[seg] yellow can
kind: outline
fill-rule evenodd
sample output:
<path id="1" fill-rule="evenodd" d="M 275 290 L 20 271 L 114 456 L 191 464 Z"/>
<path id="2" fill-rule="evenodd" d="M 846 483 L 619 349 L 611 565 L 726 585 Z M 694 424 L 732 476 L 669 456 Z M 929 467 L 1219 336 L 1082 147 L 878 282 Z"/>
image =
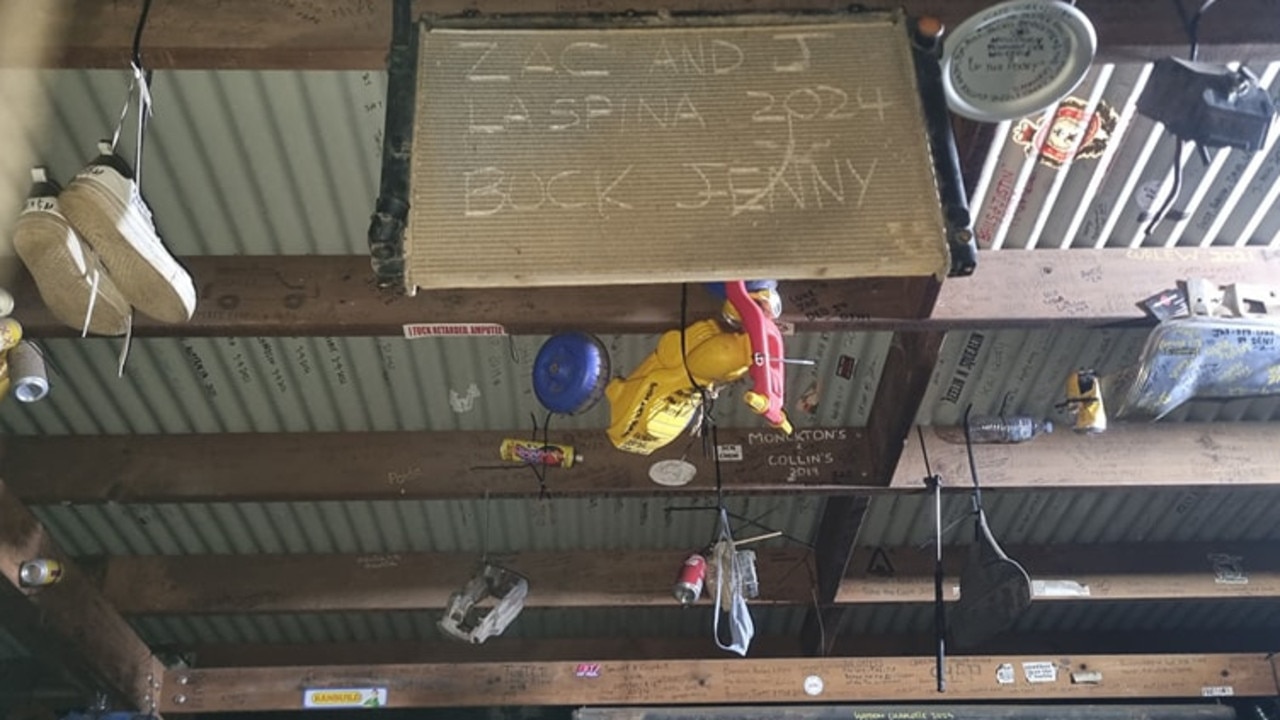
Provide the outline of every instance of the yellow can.
<path id="1" fill-rule="evenodd" d="M 582 459 L 572 446 L 520 439 L 508 438 L 503 441 L 500 447 L 500 456 L 503 460 L 536 466 L 569 468 Z"/>
<path id="2" fill-rule="evenodd" d="M 7 351 L 17 346 L 21 340 L 23 335 L 23 330 L 21 324 L 16 320 L 12 318 L 4 318 L 0 320 L 0 351 Z"/>

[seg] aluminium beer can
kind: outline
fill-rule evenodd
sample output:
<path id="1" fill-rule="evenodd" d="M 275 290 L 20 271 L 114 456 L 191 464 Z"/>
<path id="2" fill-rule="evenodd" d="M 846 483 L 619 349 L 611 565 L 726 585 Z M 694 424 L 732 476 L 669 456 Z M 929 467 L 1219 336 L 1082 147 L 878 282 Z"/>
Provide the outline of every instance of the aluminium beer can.
<path id="1" fill-rule="evenodd" d="M 686 558 L 673 589 L 675 598 L 683 605 L 687 606 L 697 601 L 702 592 L 707 572 L 707 559 L 699 553 L 694 553 Z"/>

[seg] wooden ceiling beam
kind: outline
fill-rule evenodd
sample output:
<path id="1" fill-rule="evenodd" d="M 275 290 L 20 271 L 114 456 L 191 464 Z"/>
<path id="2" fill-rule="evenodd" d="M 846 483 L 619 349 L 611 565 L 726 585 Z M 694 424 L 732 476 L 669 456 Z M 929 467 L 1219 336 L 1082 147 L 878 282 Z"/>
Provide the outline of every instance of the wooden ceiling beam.
<path id="1" fill-rule="evenodd" d="M 477 556 L 466 553 L 401 553 L 369 555 L 272 555 L 118 556 L 105 559 L 101 591 L 123 614 L 131 615 L 282 612 L 293 613 L 425 610 L 443 609 L 450 594 L 463 585 L 476 568 Z M 1037 602 L 1187 601 L 1280 598 L 1280 546 L 1272 543 L 1170 544 L 1143 543 L 1122 545 L 1007 547 L 1009 554 L 1024 565 L 1034 580 L 1033 592 Z M 495 561 L 529 578 L 528 608 L 623 607 L 675 607 L 670 587 L 687 550 L 531 553 L 494 556 Z M 933 599 L 932 554 L 915 548 L 858 549 L 834 592 L 833 605 L 930 603 Z M 805 605 L 811 603 L 812 559 L 805 549 L 757 548 L 761 604 Z M 968 553 L 961 546 L 946 553 L 948 600 L 958 599 L 958 578 Z"/>
<path id="2" fill-rule="evenodd" d="M 406 324 L 498 324 L 509 334 L 542 334 L 574 329 L 606 334 L 660 333 L 680 324 L 680 285 L 422 291 L 413 298 L 376 290 L 367 256 L 347 256 L 196 256 L 182 259 L 193 275 L 200 299 L 193 320 L 182 325 L 160 324 L 139 315 L 133 330 L 138 337 L 403 336 Z M 1146 321 L 1136 303 L 1189 277 L 1204 277 L 1219 282 L 1273 283 L 1280 271 L 1280 254 L 1259 248 L 1142 248 L 1122 249 L 982 253 L 975 276 L 944 282 L 931 315 L 921 312 L 919 298 L 933 290 L 928 278 L 869 278 L 848 280 L 783 282 L 784 325 L 798 332 L 905 330 L 992 329 L 1004 327 L 1101 326 Z M 15 285 L 17 315 L 30 337 L 72 337 L 79 331 L 59 323 L 44 307 L 30 277 L 23 270 Z M 689 294 L 689 318 L 717 315 L 718 303 L 696 287 Z"/>
<path id="3" fill-rule="evenodd" d="M 192 321 L 179 325 L 158 323 L 139 314 L 133 329 L 137 337 L 404 336 L 406 325 L 426 323 L 464 326 L 495 323 L 508 334 L 546 334 L 568 330 L 581 330 L 603 334 L 635 334 L 663 332 L 679 325 L 681 314 L 681 288 L 679 284 L 421 291 L 414 297 L 376 289 L 367 255 L 344 256 L 191 256 L 181 259 L 192 275 L 198 292 L 198 305 Z M 785 325 L 799 332 L 866 326 L 870 329 L 919 319 L 917 297 L 935 284 L 932 278 L 861 278 L 835 281 L 800 281 L 783 283 Z M 73 337 L 80 332 L 57 321 L 44 306 L 30 276 L 22 270 L 12 290 L 25 332 L 34 337 Z M 721 303 L 695 286 L 688 294 L 688 318 L 718 316 Z"/>
<path id="4" fill-rule="evenodd" d="M 605 660 L 680 660 L 725 658 L 709 637 L 625 637 L 536 639 L 499 637 L 475 646 L 447 640 L 277 644 L 202 644 L 168 648 L 201 668 L 257 666 L 333 665 L 367 665 L 460 662 L 597 662 Z M 1275 650 L 1274 629 L 1258 628 L 1227 631 L 1189 631 L 1039 632 L 1022 635 L 1007 634 L 955 655 L 1050 655 L 1156 653 L 1269 653 Z M 936 650 L 936 641 L 931 634 L 878 634 L 874 635 L 845 635 L 836 639 L 831 650 L 832 657 L 929 656 Z M 748 655 L 752 659 L 799 657 L 802 653 L 796 637 L 755 636 Z"/>
<path id="5" fill-rule="evenodd" d="M 495 662 L 562 661 L 713 659 L 727 657 L 708 636 L 695 637 L 647 637 L 527 638 L 505 637 L 492 638 L 482 644 L 466 644 L 450 640 L 279 644 L 215 644 L 171 648 L 190 660 L 195 667 L 275 666 L 310 665 Z M 756 636 L 750 645 L 750 658 L 795 657 L 800 655 L 800 645 L 794 637 Z"/>
<path id="6" fill-rule="evenodd" d="M 375 611 L 444 609 L 450 595 L 464 585 L 478 567 L 478 556 L 472 553 L 399 553 L 368 555 L 272 555 L 122 556 L 106 558 L 101 590 L 127 615 L 214 613 Z M 530 588 L 525 607 L 545 608 L 626 607 L 678 607 L 671 589 L 688 549 L 682 551 L 568 552 L 491 555 L 491 560 L 528 577 Z M 808 550 L 757 548 L 762 604 L 795 604 L 810 602 Z M 701 603 L 711 603 L 705 593 Z M 706 518 L 710 529 L 714 516 Z"/>
<path id="7" fill-rule="evenodd" d="M 539 495 L 539 484 L 533 469 L 500 459 L 497 450 L 505 437 L 528 438 L 528 432 L 457 431 L 453 432 L 296 433 L 0 437 L 0 476 L 7 477 L 15 493 L 31 504 L 71 503 L 258 502 L 301 500 L 426 500 Z M 719 429 L 720 445 L 740 453 L 742 459 L 721 462 L 723 489 L 730 494 L 816 494 L 841 490 L 840 483 L 856 481 L 867 459 L 865 434 L 862 428 L 801 429 L 791 440 L 766 426 L 752 429 Z M 586 459 L 568 468 L 546 469 L 547 490 L 554 497 L 600 495 L 707 495 L 715 492 L 715 464 L 695 449 L 685 457 L 698 469 L 693 481 L 682 487 L 660 487 L 648 477 L 653 462 L 685 456 L 680 442 L 646 457 L 615 450 L 602 430 L 556 430 L 554 441 L 572 446 Z"/>
<path id="8" fill-rule="evenodd" d="M 455 432 L 300 433 L 0 437 L 0 477 L 6 477 L 13 492 L 30 505 L 60 504 L 416 500 L 538 496 L 539 486 L 531 469 L 497 459 L 500 440 L 520 432 L 459 431 Z M 1107 433 L 1085 437 L 1064 429 L 1019 445 L 980 445 L 975 448 L 984 487 L 993 491 L 1126 489 L 1152 487 L 1280 486 L 1280 449 L 1275 442 L 1277 423 L 1232 423 L 1114 424 Z M 877 485 L 867 428 L 803 429 L 795 439 L 784 440 L 769 428 L 720 430 L 721 445 L 741 448 L 743 460 L 722 462 L 724 489 L 729 494 L 799 494 L 833 496 L 922 493 L 924 472 L 914 432 L 905 436 L 907 447 L 889 485 Z M 648 457 L 617 452 L 599 429 L 558 431 L 556 441 L 572 445 L 589 459 L 569 469 L 548 469 L 546 486 L 553 498 L 624 495 L 704 497 L 714 492 L 714 464 L 696 452 L 686 458 L 698 468 L 694 481 L 683 487 L 661 487 L 648 479 L 652 462 L 681 456 L 680 448 L 668 448 Z M 947 493 L 969 492 L 968 468 L 963 446 L 942 441 L 929 427 L 924 430 L 934 471 L 942 475 Z M 792 477 L 797 467 L 806 467 L 805 477 Z"/>
<path id="9" fill-rule="evenodd" d="M 1021 444 L 985 444 L 973 446 L 983 488 L 1017 487 L 1026 489 L 1171 487 L 1176 486 L 1256 486 L 1280 484 L 1280 445 L 1276 441 L 1280 424 L 1260 422 L 1204 423 L 1115 423 L 1103 434 L 1084 436 L 1064 428 Z M 925 428 L 925 440 L 932 468 L 953 489 L 968 488 L 970 474 L 964 445 L 941 440 L 934 429 Z M 918 448 L 904 454 L 891 485 L 905 490 L 921 488 L 925 470 Z M 914 432 L 908 442 L 918 446 Z"/>
<path id="10" fill-rule="evenodd" d="M 1280 596 L 1280 543 L 1134 543 L 1128 544 L 1005 546 L 1006 552 L 1024 566 L 1033 581 L 1034 602 L 1086 602 L 1226 600 Z M 893 603 L 932 603 L 934 596 L 932 548 L 863 548 L 856 551 L 834 601 L 840 604 Z M 944 591 L 948 600 L 959 599 L 959 575 L 968 557 L 967 546 L 946 548 Z"/>
<path id="11" fill-rule="evenodd" d="M 191 0 L 181 3 L 162 3 L 153 8 L 143 45 L 147 65 L 159 69 L 242 69 L 371 70 L 384 68 L 391 23 L 391 3 L 356 0 L 316 0 L 305 3 L 262 3 L 255 0 Z M 1096 26 L 1102 60 L 1116 61 L 1148 59 L 1187 52 L 1187 36 L 1174 7 L 1162 0 L 1117 3 L 1112 0 L 1080 0 L 1079 4 Z M 80 0 L 58 64 L 64 67 L 127 67 L 132 30 L 139 14 L 140 0 Z M 1214 9 L 1202 25 L 1201 57 L 1259 61 L 1280 58 L 1280 42 L 1271 30 L 1280 25 L 1280 8 L 1265 0 L 1244 0 Z M 660 10 L 709 12 L 843 10 L 848 4 L 831 0 L 636 0 L 617 7 L 646 12 Z M 477 10 L 486 14 L 600 12 L 601 4 L 590 0 L 417 0 L 416 12 L 448 15 Z M 902 4 L 912 13 L 939 16 L 950 28 L 991 3 L 986 0 L 908 0 Z M 47 13 L 48 0 L 10 0 L 38 15 Z"/>
<path id="12" fill-rule="evenodd" d="M 51 536 L 5 483 L 0 480 L 0 625 L 50 668 L 56 668 L 70 681 L 103 691 L 121 705 L 147 713 L 154 711 L 164 667 L 93 583 L 54 542 Z M 63 575 L 54 585 L 27 589 L 18 581 L 21 563 L 38 558 L 51 560 L 61 564 Z"/>
<path id="13" fill-rule="evenodd" d="M 302 690 L 317 688 L 384 688 L 388 707 L 477 706 L 710 704 L 812 703 L 937 700 L 932 658 L 841 658 L 632 661 L 603 661 L 584 668 L 574 662 L 467 663 L 183 669 L 169 673 L 162 711 L 187 713 L 292 710 L 302 705 Z M 1270 697 L 1276 692 L 1271 663 L 1264 654 L 1238 655 L 1089 655 L 1047 659 L 1042 656 L 974 656 L 948 662 L 947 700 L 1049 699 L 1083 701 L 1113 698 L 1201 698 L 1211 689 L 1238 697 Z M 1037 663 L 1044 681 L 1031 683 L 1021 677 L 1025 663 Z M 999 683 L 999 669 L 1005 665 L 1018 669 L 1014 683 Z M 1101 676 L 1101 682 L 1077 682 L 1087 671 L 1089 680 Z"/>

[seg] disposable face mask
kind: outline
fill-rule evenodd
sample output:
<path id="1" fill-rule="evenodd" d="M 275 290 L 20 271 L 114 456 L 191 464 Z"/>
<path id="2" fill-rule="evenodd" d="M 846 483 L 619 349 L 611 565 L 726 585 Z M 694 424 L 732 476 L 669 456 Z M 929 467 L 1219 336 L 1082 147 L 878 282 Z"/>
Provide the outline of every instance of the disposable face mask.
<path id="1" fill-rule="evenodd" d="M 742 588 L 744 570 L 742 566 L 743 561 L 735 551 L 726 513 L 721 513 L 721 537 L 715 548 L 716 578 L 716 610 L 713 622 L 713 629 L 717 646 L 723 650 L 733 652 L 745 657 L 754 634 L 754 624 Z M 720 632 L 721 616 L 728 615 L 731 642 L 727 645 L 722 642 Z"/>

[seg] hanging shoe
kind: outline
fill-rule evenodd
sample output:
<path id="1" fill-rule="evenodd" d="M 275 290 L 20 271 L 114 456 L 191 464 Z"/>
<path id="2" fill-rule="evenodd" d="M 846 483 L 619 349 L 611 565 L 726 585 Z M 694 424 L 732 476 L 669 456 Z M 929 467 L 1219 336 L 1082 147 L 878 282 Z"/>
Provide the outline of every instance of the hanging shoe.
<path id="1" fill-rule="evenodd" d="M 74 328 L 94 334 L 116 336 L 125 334 L 130 322 L 130 307 L 92 249 L 80 239 L 60 210 L 58 186 L 49 180 L 44 167 L 32 170 L 33 187 L 15 226 L 14 243 L 15 250 L 32 275 L 42 299 L 57 319 Z"/>
<path id="2" fill-rule="evenodd" d="M 193 314 L 196 302 L 195 289 L 190 275 L 167 250 L 156 231 L 151 212 L 141 196 L 128 164 L 111 150 L 110 143 L 99 143 L 100 155 L 71 181 L 60 197 L 63 210 L 71 224 L 99 255 L 126 300 L 138 310 L 159 321 L 170 323 L 186 322 Z"/>

